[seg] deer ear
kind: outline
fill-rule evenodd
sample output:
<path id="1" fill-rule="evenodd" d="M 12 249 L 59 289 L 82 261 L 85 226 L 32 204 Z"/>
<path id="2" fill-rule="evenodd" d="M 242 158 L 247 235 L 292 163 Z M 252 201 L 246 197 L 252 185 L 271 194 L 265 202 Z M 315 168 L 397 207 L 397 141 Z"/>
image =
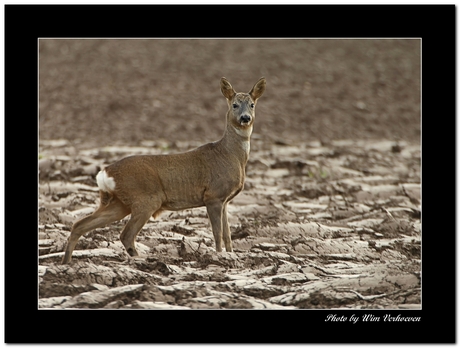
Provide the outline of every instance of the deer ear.
<path id="1" fill-rule="evenodd" d="M 220 84 L 221 86 L 221 91 L 224 96 L 229 100 L 231 100 L 236 93 L 233 88 L 229 81 L 224 77 L 222 77 L 221 80 Z"/>
<path id="2" fill-rule="evenodd" d="M 249 94 L 254 101 L 261 97 L 265 90 L 266 85 L 266 81 L 264 77 L 263 77 L 258 80 L 258 81 L 253 87 L 249 93 Z"/>

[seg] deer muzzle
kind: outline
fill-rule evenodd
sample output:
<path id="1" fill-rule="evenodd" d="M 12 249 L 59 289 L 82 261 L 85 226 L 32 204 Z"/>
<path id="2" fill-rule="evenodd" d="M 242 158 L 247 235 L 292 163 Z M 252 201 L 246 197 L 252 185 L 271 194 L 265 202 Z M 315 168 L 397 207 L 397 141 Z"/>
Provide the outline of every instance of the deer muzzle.
<path id="1" fill-rule="evenodd" d="M 251 120 L 251 116 L 249 115 L 242 115 L 239 120 L 240 124 L 241 125 L 245 125 L 249 124 Z"/>

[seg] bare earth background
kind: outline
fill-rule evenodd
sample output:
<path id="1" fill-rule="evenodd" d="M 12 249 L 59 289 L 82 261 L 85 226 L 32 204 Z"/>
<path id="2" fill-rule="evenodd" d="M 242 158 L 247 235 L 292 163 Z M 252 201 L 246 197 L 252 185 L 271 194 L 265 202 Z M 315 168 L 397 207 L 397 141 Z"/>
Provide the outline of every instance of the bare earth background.
<path id="1" fill-rule="evenodd" d="M 40 143 L 39 258 L 39 308 L 420 308 L 420 40 L 258 40 L 254 39 L 202 40 L 47 40 L 39 41 L 39 139 Z M 237 91 L 247 92 L 262 75 L 267 78 L 267 90 L 258 103 L 245 189 L 228 207 L 236 252 L 214 254 L 212 236 L 204 208 L 162 215 L 158 220 L 147 223 L 136 241 L 144 259 L 129 259 L 117 239 L 125 221 L 91 232 L 79 241 L 72 265 L 60 266 L 60 257 L 72 224 L 76 218 L 91 212 L 99 204 L 95 175 L 100 168 L 126 156 L 141 153 L 170 153 L 184 151 L 220 138 L 225 126 L 226 102 L 219 89 L 219 79 L 226 76 Z"/>

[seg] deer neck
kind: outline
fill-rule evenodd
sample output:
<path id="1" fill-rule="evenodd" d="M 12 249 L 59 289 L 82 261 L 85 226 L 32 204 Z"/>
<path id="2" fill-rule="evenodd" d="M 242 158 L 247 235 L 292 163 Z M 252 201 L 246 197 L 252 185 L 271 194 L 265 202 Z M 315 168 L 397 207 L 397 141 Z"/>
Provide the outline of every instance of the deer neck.
<path id="1" fill-rule="evenodd" d="M 250 147 L 250 137 L 252 133 L 253 126 L 242 127 L 238 127 L 231 124 L 227 123 L 226 129 L 223 137 L 220 142 L 222 147 L 231 154 L 237 157 L 240 162 L 244 165 L 246 164 L 249 157 Z"/>

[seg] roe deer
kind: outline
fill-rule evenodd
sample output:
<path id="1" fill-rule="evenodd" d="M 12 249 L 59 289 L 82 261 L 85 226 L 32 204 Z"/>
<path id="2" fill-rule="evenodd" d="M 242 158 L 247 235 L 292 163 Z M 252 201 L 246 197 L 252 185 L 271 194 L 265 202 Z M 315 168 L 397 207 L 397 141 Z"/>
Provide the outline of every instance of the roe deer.
<path id="1" fill-rule="evenodd" d="M 215 242 L 217 252 L 222 252 L 222 239 L 227 251 L 233 251 L 230 231 L 227 216 L 227 205 L 243 188 L 245 177 L 245 166 L 248 160 L 250 148 L 250 138 L 253 128 L 256 101 L 262 96 L 266 86 L 266 79 L 262 77 L 253 87 L 249 93 L 236 93 L 226 77 L 220 80 L 221 92 L 227 98 L 228 108 L 226 118 L 226 129 L 222 138 L 218 141 L 206 144 L 188 152 L 165 155 L 139 155 L 127 157 L 110 165 L 99 172 L 96 178 L 100 191 L 100 205 L 94 213 L 75 222 L 68 239 L 62 264 L 69 263 L 78 239 L 87 232 L 121 219 L 130 214 L 130 218 L 122 232 L 120 238 L 126 250 L 131 257 L 139 256 L 134 244 L 136 236 L 150 217 L 156 218 L 164 210 L 175 211 L 197 207 L 206 206 Z"/>

